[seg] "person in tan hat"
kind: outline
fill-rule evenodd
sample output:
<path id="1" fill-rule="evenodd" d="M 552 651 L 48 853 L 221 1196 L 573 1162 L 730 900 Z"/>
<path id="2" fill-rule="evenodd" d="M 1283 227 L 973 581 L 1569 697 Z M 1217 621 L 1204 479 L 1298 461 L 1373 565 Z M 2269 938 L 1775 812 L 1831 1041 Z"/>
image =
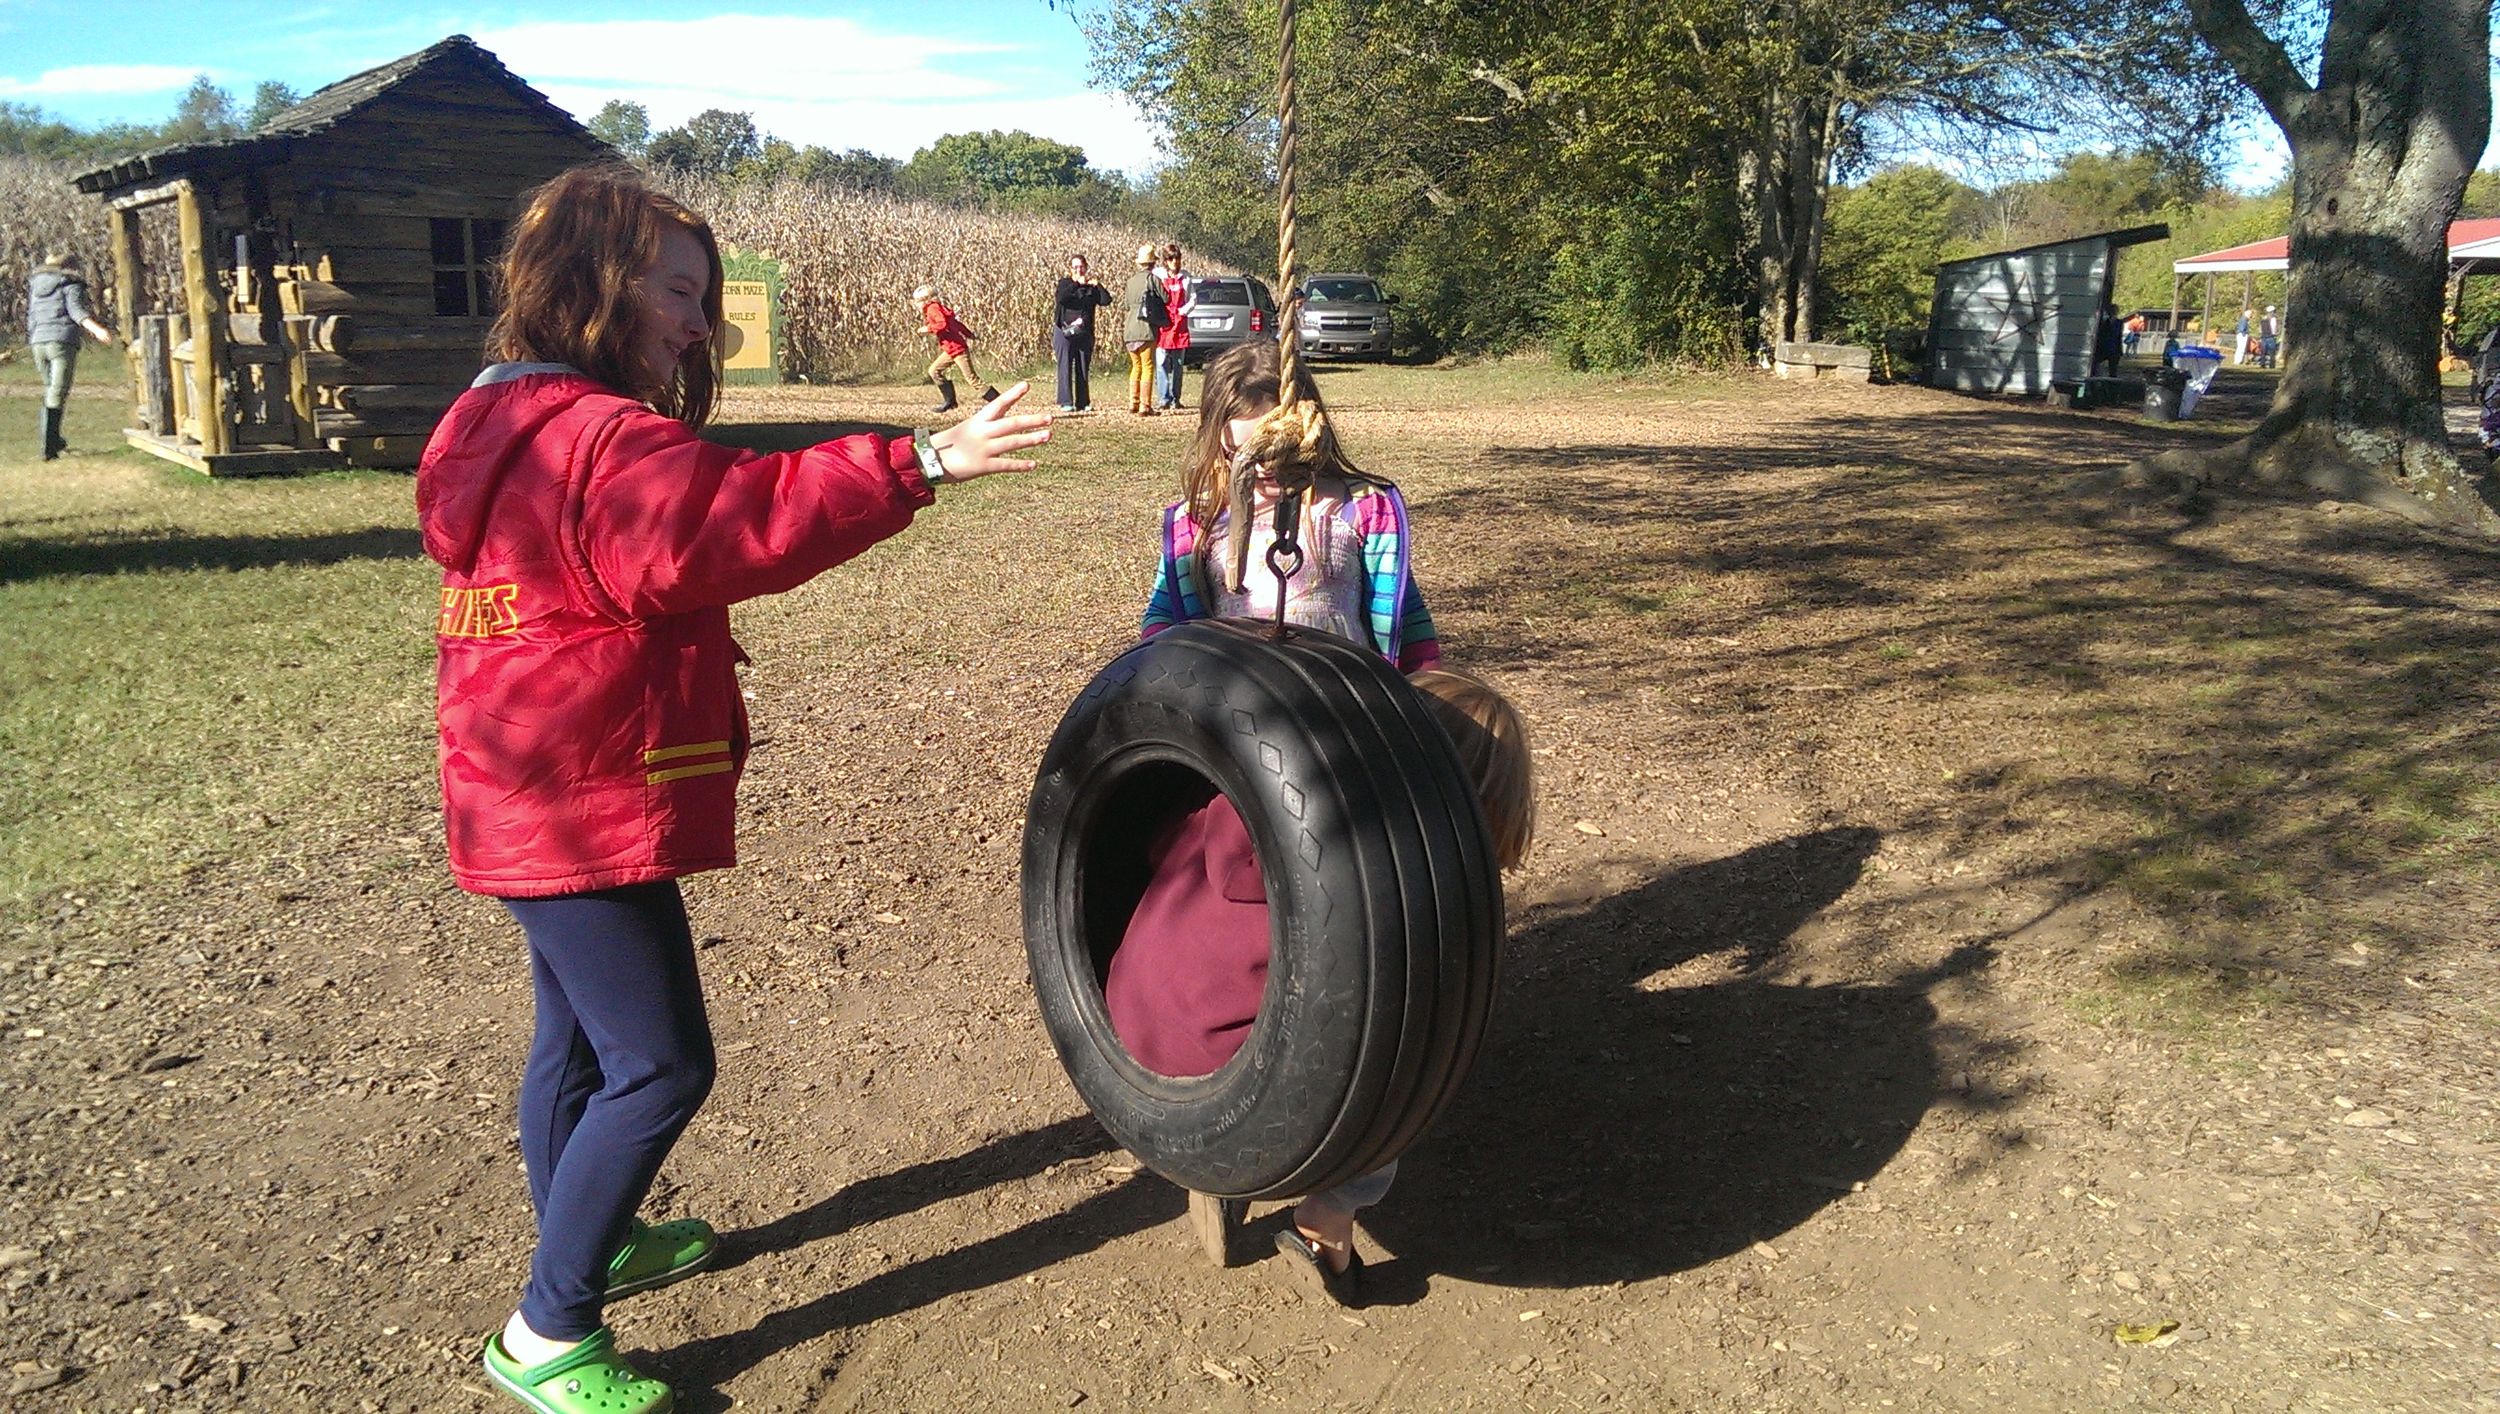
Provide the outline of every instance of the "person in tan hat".
<path id="1" fill-rule="evenodd" d="M 913 291 L 912 300 L 919 306 L 927 332 L 937 340 L 940 352 L 927 370 L 927 378 L 939 388 L 941 402 L 932 410 L 942 414 L 957 406 L 956 390 L 948 373 L 959 370 L 969 386 L 982 386 L 982 402 L 987 403 L 999 397 L 996 388 L 982 384 L 971 360 L 969 344 L 976 336 L 963 325 L 955 311 L 938 299 L 936 287 L 924 284 Z"/>
<path id="2" fill-rule="evenodd" d="M 1156 267 L 1161 248 L 1152 242 L 1139 245 L 1135 254 L 1135 268 L 1124 289 L 1122 303 L 1125 310 L 1124 346 L 1130 357 L 1131 412 L 1140 416 L 1154 416 L 1154 359 L 1157 340 L 1170 315 Z"/>
<path id="3" fill-rule="evenodd" d="M 60 430 L 79 352 L 81 330 L 109 346 L 117 342 L 114 334 L 94 317 L 77 255 L 54 249 L 31 274 L 28 290 L 28 337 L 33 364 L 43 385 L 41 420 L 42 460 L 53 460 L 68 447 Z"/>

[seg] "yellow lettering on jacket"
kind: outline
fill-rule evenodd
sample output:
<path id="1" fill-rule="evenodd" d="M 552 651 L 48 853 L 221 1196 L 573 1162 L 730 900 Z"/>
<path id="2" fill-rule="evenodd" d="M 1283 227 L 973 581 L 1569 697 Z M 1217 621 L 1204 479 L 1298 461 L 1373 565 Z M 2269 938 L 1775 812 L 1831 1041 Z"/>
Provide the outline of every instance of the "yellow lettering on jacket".
<path id="1" fill-rule="evenodd" d="M 517 583 L 471 587 L 444 587 L 441 592 L 437 631 L 440 638 L 483 639 L 517 634 L 519 630 L 517 611 Z"/>

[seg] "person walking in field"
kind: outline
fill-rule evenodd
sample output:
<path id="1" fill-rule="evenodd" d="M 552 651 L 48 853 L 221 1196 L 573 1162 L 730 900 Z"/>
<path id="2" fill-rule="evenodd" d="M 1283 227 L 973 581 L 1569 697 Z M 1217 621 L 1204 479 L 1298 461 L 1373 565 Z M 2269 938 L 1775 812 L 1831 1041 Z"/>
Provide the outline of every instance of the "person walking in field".
<path id="1" fill-rule="evenodd" d="M 30 276 L 28 290 L 28 336 L 33 366 L 42 384 L 40 428 L 42 460 L 55 460 L 67 447 L 61 428 L 84 332 L 110 347 L 118 342 L 113 332 L 95 318 L 77 255 L 59 250 L 49 252 Z"/>
<path id="2" fill-rule="evenodd" d="M 700 1219 L 648 1225 L 636 1216 L 656 1173 L 712 1086 L 716 1059 L 680 877 L 735 864 L 734 792 L 751 744 L 727 606 L 794 587 L 904 529 L 943 485 L 1035 466 L 1014 456 L 1049 439 L 1049 414 L 1015 415 L 1021 383 L 958 425 L 899 438 L 860 434 L 788 453 L 757 454 L 701 439 L 720 387 L 721 259 L 709 224 L 629 168 L 565 172 L 533 193 L 502 258 L 503 305 L 487 341 L 491 363 L 439 421 L 417 468 L 416 506 L 426 552 L 442 566 L 437 634 L 439 760 L 450 868 L 461 888 L 501 901 L 525 934 L 536 1026 L 519 1093 L 519 1141 L 538 1233 L 519 1307 L 482 1345 L 490 1380 L 537 1414 L 659 1414 L 674 1395 L 622 1359 L 603 1314 L 612 1300 L 690 1277 L 714 1260 L 718 1239 Z"/>
<path id="3" fill-rule="evenodd" d="M 2259 327 L 2258 339 L 2259 367 L 2274 368 L 2277 364 L 2281 343 L 2282 325 L 2275 306 L 2268 305 Z"/>
<path id="4" fill-rule="evenodd" d="M 1131 413 L 1141 416 L 1156 415 L 1155 396 L 1157 340 L 1170 314 L 1157 270 L 1159 249 L 1151 243 L 1139 246 L 1135 254 L 1135 269 L 1123 289 L 1122 304 L 1126 312 L 1123 327 L 1124 347 L 1130 358 Z"/>
<path id="5" fill-rule="evenodd" d="M 967 387 L 981 385 L 984 404 L 1000 396 L 995 388 L 982 383 L 972 362 L 969 345 L 977 337 L 964 325 L 954 310 L 939 300 L 935 286 L 924 284 L 913 291 L 912 298 L 921 311 L 926 330 L 938 342 L 939 354 L 927 370 L 927 378 L 937 386 L 941 400 L 932 411 L 943 414 L 957 407 L 957 395 L 950 373 L 961 372 Z"/>
<path id="6" fill-rule="evenodd" d="M 1090 411 L 1090 371 L 1095 352 L 1095 312 L 1109 305 L 1112 297 L 1105 287 L 1091 276 L 1085 255 L 1071 254 L 1067 263 L 1068 273 L 1059 279 L 1054 296 L 1054 352 L 1056 356 L 1058 412 L 1067 413 Z"/>

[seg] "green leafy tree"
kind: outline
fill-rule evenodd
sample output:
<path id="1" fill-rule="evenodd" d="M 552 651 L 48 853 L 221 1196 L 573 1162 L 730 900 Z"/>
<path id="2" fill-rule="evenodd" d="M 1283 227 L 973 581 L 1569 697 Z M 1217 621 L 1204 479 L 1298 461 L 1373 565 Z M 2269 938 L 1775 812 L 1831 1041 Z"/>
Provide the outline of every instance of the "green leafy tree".
<path id="1" fill-rule="evenodd" d="M 257 131 L 279 114 L 299 103 L 302 99 L 291 87 L 279 81 L 262 81 L 255 88 L 252 102 L 243 120 L 243 126 L 248 130 Z"/>
<path id="2" fill-rule="evenodd" d="M 1018 130 L 948 134 L 915 154 L 899 173 L 904 191 L 942 200 L 994 200 L 1047 190 L 1074 190 L 1090 172 L 1082 149 Z"/>
<path id="3" fill-rule="evenodd" d="M 611 99 L 602 105 L 585 124 L 590 132 L 628 158 L 644 157 L 652 139 L 648 112 L 643 104 L 631 100 Z"/>
<path id="4" fill-rule="evenodd" d="M 192 143 L 230 138 L 242 134 L 244 126 L 236 111 L 232 96 L 204 73 L 196 77 L 177 103 L 174 115 L 163 131 L 164 141 L 171 143 Z"/>
<path id="5" fill-rule="evenodd" d="M 903 163 L 899 160 L 857 148 L 837 152 L 821 146 L 811 145 L 800 150 L 790 167 L 790 175 L 804 181 L 862 191 L 893 192 L 900 186 Z"/>
<path id="6" fill-rule="evenodd" d="M 1857 187 L 1834 194 L 1823 251 L 1831 314 L 1828 321 L 1854 342 L 1874 344 L 1886 335 L 1923 329 L 1928 319 L 1936 265 L 1974 219 L 1982 198 L 1975 190 L 1933 167 L 1906 164 L 1879 172 Z"/>
<path id="7" fill-rule="evenodd" d="M 763 142 L 751 114 L 711 108 L 695 115 L 684 124 L 652 136 L 645 155 L 653 165 L 729 178 L 763 156 Z"/>

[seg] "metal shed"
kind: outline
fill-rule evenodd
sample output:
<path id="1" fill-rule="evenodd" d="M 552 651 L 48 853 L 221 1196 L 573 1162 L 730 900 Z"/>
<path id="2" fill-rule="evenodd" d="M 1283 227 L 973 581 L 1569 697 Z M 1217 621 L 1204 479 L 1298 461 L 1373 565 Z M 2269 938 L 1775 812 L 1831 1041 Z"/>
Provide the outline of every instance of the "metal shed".
<path id="1" fill-rule="evenodd" d="M 1938 266 L 1927 341 L 1927 381 L 1930 386 L 1966 392 L 2044 394 L 2056 383 L 2078 383 L 2089 375 L 2097 316 L 2112 297 L 2119 248 L 2168 238 L 2168 227 L 2156 223 L 1947 262 Z"/>

